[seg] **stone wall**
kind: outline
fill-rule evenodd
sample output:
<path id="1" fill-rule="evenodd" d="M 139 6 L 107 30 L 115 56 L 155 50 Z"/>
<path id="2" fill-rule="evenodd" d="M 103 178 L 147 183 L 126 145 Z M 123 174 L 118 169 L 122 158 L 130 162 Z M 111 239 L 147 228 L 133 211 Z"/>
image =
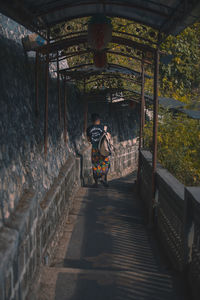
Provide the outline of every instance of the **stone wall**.
<path id="1" fill-rule="evenodd" d="M 80 143 L 83 143 L 83 135 L 82 131 L 83 123 L 83 106 L 76 88 L 71 85 L 68 89 L 68 104 L 67 108 L 68 112 L 67 116 L 68 124 L 68 143 L 66 147 L 63 137 L 63 123 L 61 129 L 58 122 L 57 107 L 57 97 L 56 80 L 50 76 L 49 103 L 49 133 L 48 154 L 45 158 L 43 148 L 44 116 L 44 73 L 42 64 L 40 69 L 39 102 L 40 113 L 38 119 L 35 118 L 34 109 L 34 61 L 33 57 L 26 58 L 16 32 L 17 30 L 23 34 L 18 35 L 21 37 L 28 32 L 14 22 L 8 21 L 9 26 L 4 31 L 5 34 L 0 36 L 0 59 L 1 67 L 0 74 L 1 86 L 0 109 L 0 158 L 1 162 L 0 177 L 0 193 L 1 207 L 0 220 L 6 221 L 14 210 L 22 194 L 25 189 L 33 189 L 37 191 L 36 198 L 40 199 L 51 186 L 55 177 L 57 177 L 61 167 L 66 161 L 70 155 L 75 154 L 75 144 L 78 148 Z M 11 23 L 12 23 L 16 33 L 11 34 Z M 8 38 L 9 34 L 15 38 Z"/>
<path id="2" fill-rule="evenodd" d="M 15 211 L 5 226 L 0 230 L 0 241 L 1 245 L 0 250 L 0 300 L 13 299 L 25 299 L 28 292 L 37 269 L 42 263 L 47 264 L 49 259 L 53 253 L 54 247 L 59 236 L 60 229 L 67 218 L 73 203 L 73 195 L 80 185 L 80 160 L 70 157 L 60 171 L 58 176 L 54 181 L 48 192 L 39 203 L 34 192 L 29 190 L 25 191 L 19 201 Z"/>
<path id="3" fill-rule="evenodd" d="M 91 149 L 83 134 L 83 127 L 84 103 L 80 93 L 74 85 L 68 85 L 67 92 L 67 146 L 64 142 L 63 133 L 63 119 L 60 127 L 58 120 L 57 95 L 56 80 L 50 71 L 49 97 L 48 152 L 46 157 L 44 153 L 44 101 L 45 97 L 44 88 L 44 65 L 41 61 L 39 76 L 39 115 L 36 119 L 34 112 L 34 54 L 26 56 L 21 45 L 21 38 L 29 32 L 23 27 L 0 14 L 0 61 L 1 65 L 0 74 L 1 85 L 0 106 L 0 299 L 25 299 L 33 279 L 40 265 L 44 263 L 48 264 L 49 259 L 53 252 L 63 223 L 66 219 L 73 204 L 73 195 L 82 184 L 92 183 L 91 170 Z M 120 176 L 136 169 L 137 158 L 137 139 L 138 125 L 137 108 L 130 111 L 128 107 L 122 110 L 121 104 L 113 105 L 113 112 L 110 116 L 108 106 L 93 104 L 89 106 L 89 117 L 91 112 L 100 112 L 104 123 L 108 125 L 113 137 L 116 150 L 111 160 L 111 170 L 112 176 Z M 62 120 L 63 116 L 63 85 L 62 87 Z"/>
<path id="4" fill-rule="evenodd" d="M 57 177 L 61 167 L 66 161 L 69 155 L 79 153 L 87 144 L 84 138 L 83 131 L 83 101 L 78 90 L 72 85 L 68 86 L 67 110 L 68 142 L 66 147 L 63 137 L 63 121 L 60 128 L 58 120 L 57 95 L 56 79 L 50 76 L 49 103 L 49 124 L 48 128 L 49 134 L 48 155 L 44 156 L 43 146 L 44 118 L 44 101 L 45 97 L 44 90 L 44 65 L 42 64 L 40 68 L 39 101 L 39 117 L 36 119 L 34 112 L 34 57 L 26 58 L 22 46 L 17 38 L 16 25 L 18 29 L 20 38 L 28 32 L 13 21 L 3 22 L 9 25 L 0 37 L 0 60 L 1 65 L 0 76 L 2 87 L 0 101 L 0 158 L 1 162 L 0 177 L 0 225 L 4 221 L 8 219 L 11 213 L 15 208 L 24 190 L 31 188 L 37 191 L 36 199 L 40 199 L 50 187 L 55 177 Z M 89 106 L 89 114 L 95 111 L 100 112 L 104 123 L 108 125 L 113 137 L 116 150 L 116 156 L 113 160 L 111 169 L 113 173 L 116 165 L 118 173 L 122 172 L 126 165 L 119 167 L 117 165 L 119 153 L 123 153 L 127 165 L 136 161 L 137 146 L 138 118 L 137 114 L 138 109 L 129 110 L 129 108 L 123 109 L 120 104 L 113 104 L 113 112 L 110 117 L 108 106 L 94 104 Z M 14 23 L 15 32 L 13 40 L 8 38 L 11 31 L 11 23 Z M 63 101 L 63 86 L 62 88 L 62 103 Z M 90 154 L 88 154 L 88 168 Z M 62 117 L 63 115 L 63 102 L 62 104 Z M 130 159 L 130 152 L 132 156 Z"/>
<path id="5" fill-rule="evenodd" d="M 158 163 L 156 175 L 156 200 L 154 214 L 156 227 L 159 239 L 163 246 L 164 251 L 168 256 L 172 264 L 173 268 L 184 273 L 187 277 L 190 283 L 195 300 L 199 298 L 200 288 L 199 290 L 200 282 L 200 187 L 186 187 L 180 183 L 177 179 L 160 165 Z M 141 163 L 141 169 L 139 181 L 139 188 L 140 196 L 146 204 L 146 210 L 148 210 L 152 200 L 151 196 L 152 160 L 152 156 L 150 152 L 146 151 L 141 151 L 140 155 Z"/>
<path id="6" fill-rule="evenodd" d="M 32 33 L 24 27 L 15 22 L 11 19 L 7 17 L 2 14 L 0 14 L 0 35 L 4 37 L 9 39 L 11 42 L 11 40 L 18 44 L 19 45 L 21 45 L 21 38 L 22 38 L 26 35 Z"/>

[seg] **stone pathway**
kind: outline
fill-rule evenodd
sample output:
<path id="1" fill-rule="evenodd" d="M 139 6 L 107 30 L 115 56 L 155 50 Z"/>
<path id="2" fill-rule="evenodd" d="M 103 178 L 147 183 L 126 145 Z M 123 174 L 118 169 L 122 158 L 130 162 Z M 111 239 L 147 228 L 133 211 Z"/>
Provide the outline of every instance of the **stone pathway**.
<path id="1" fill-rule="evenodd" d="M 112 181 L 109 188 L 99 187 L 98 189 L 92 188 L 81 188 L 75 199 L 75 206 L 70 216 L 70 222 L 66 226 L 64 233 L 57 250 L 56 255 L 50 267 L 45 267 L 42 273 L 38 300 L 132 300 L 143 300 L 182 300 L 187 299 L 179 287 L 180 283 L 174 275 L 169 271 L 168 266 L 160 254 L 160 250 L 156 244 L 152 235 L 145 226 L 142 210 L 142 203 L 138 200 L 133 176 L 129 176 L 121 179 Z"/>

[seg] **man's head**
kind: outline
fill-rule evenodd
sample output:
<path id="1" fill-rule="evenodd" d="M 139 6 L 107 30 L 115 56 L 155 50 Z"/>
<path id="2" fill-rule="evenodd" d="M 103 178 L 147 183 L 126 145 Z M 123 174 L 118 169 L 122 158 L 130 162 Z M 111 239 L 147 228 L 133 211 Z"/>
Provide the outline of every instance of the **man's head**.
<path id="1" fill-rule="evenodd" d="M 91 115 L 92 123 L 96 125 L 99 125 L 100 123 L 100 118 L 99 114 L 94 113 L 94 114 Z"/>

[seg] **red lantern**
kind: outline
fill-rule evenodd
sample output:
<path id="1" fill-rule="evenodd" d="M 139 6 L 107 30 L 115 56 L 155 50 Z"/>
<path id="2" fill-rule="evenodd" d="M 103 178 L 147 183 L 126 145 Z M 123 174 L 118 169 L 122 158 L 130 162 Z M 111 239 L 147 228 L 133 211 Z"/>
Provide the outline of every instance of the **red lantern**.
<path id="1" fill-rule="evenodd" d="M 89 22 L 88 29 L 88 43 L 90 44 L 91 48 L 99 51 L 106 48 L 108 43 L 111 41 L 112 37 L 112 25 L 110 19 L 103 15 L 98 15 L 93 17 L 92 17 Z"/>
<path id="2" fill-rule="evenodd" d="M 93 61 L 94 61 L 94 65 L 98 68 L 102 68 L 106 67 L 107 63 L 107 55 L 105 51 L 97 51 L 99 52 L 94 52 Z"/>
<path id="3" fill-rule="evenodd" d="M 129 101 L 129 108 L 134 109 L 135 105 L 135 102 L 131 101 Z"/>

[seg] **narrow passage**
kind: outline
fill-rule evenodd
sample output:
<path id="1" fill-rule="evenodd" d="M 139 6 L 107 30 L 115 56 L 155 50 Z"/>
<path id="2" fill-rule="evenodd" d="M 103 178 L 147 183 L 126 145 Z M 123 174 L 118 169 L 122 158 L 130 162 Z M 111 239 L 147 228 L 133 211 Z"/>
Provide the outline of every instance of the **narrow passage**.
<path id="1" fill-rule="evenodd" d="M 67 224 L 64 233 L 57 250 L 56 255 L 50 267 L 44 267 L 42 275 L 39 293 L 39 300 L 133 300 L 164 300 L 168 299 L 173 300 L 182 300 L 186 299 L 182 290 L 181 283 L 170 270 L 168 264 L 161 254 L 161 248 L 156 243 L 152 234 L 145 225 L 141 201 L 137 198 L 136 188 L 134 185 L 134 175 L 111 181 L 109 188 L 102 187 L 96 188 L 81 188 L 76 196 L 74 208 L 70 216 L 69 224 Z"/>

